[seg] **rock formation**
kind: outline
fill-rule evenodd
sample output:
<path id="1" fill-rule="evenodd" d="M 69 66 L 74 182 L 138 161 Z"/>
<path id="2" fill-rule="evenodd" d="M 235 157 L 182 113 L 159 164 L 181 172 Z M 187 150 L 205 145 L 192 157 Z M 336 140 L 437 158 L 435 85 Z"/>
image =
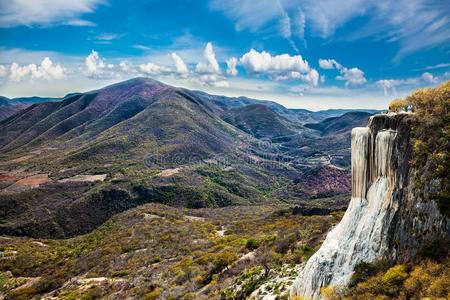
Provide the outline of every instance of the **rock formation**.
<path id="1" fill-rule="evenodd" d="M 330 285 L 343 287 L 349 283 L 355 266 L 362 262 L 370 263 L 382 259 L 392 262 L 402 262 L 411 260 L 417 254 L 424 242 L 435 236 L 449 237 L 450 223 L 440 212 L 435 202 L 424 197 L 414 186 L 414 175 L 417 171 L 410 167 L 409 163 L 412 153 L 410 143 L 411 124 L 416 121 L 410 113 L 376 115 L 370 119 L 368 127 L 354 128 L 352 132 L 352 199 L 342 220 L 327 236 L 321 247 L 308 261 L 292 288 L 291 296 L 298 295 L 308 299 L 320 299 L 320 288 Z"/>

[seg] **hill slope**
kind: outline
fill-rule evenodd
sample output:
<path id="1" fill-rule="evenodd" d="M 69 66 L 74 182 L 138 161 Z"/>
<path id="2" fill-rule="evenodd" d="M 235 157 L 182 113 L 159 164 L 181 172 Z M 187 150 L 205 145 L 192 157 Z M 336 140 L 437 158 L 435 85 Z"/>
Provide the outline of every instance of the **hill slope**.
<path id="1" fill-rule="evenodd" d="M 355 127 L 361 127 L 366 125 L 371 114 L 367 112 L 349 112 L 337 117 L 328 118 L 319 123 L 311 123 L 305 124 L 305 127 L 313 129 L 319 131 L 324 135 L 346 132 L 350 130 Z"/>
<path id="2" fill-rule="evenodd" d="M 300 126 L 277 114 L 266 106 L 259 104 L 252 104 L 243 107 L 230 109 L 223 117 L 225 121 L 257 138 L 268 138 L 268 139 L 295 134 L 304 129 Z"/>

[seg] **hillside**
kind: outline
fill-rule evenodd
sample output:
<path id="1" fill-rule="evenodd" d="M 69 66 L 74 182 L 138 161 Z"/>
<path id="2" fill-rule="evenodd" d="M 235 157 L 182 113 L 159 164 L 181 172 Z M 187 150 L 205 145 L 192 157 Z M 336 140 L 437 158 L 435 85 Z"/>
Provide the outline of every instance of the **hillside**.
<path id="1" fill-rule="evenodd" d="M 336 134 L 346 132 L 350 130 L 355 127 L 361 127 L 366 125 L 371 114 L 367 112 L 349 112 L 337 117 L 328 118 L 318 123 L 311 123 L 305 124 L 305 127 L 319 131 L 323 135 Z"/>
<path id="2" fill-rule="evenodd" d="M 224 121 L 257 138 L 271 139 L 291 135 L 293 135 L 305 130 L 302 126 L 300 126 L 279 115 L 268 107 L 260 104 L 253 104 L 242 107 L 229 109 L 223 117 L 222 117 Z"/>

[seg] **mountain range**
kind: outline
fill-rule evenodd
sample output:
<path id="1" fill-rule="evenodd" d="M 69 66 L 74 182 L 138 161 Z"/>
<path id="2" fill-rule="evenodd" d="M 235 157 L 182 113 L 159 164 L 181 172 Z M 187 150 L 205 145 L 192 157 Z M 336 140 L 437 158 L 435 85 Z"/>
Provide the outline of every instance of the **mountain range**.
<path id="1" fill-rule="evenodd" d="M 256 100 L 244 97 L 233 98 L 173 87 L 148 78 L 136 78 L 94 91 L 70 94 L 61 99 L 3 100 L 3 107 L 22 105 L 16 112 L 0 122 L 0 196 L 1 216 L 0 233 L 46 237 L 66 237 L 90 231 L 115 214 L 141 204 L 151 202 L 194 208 L 263 203 L 300 203 L 312 198 L 332 197 L 338 195 L 348 195 L 350 188 L 350 131 L 352 127 L 365 125 L 372 112 L 337 110 L 313 112 L 297 109 L 288 109 L 274 102 Z"/>

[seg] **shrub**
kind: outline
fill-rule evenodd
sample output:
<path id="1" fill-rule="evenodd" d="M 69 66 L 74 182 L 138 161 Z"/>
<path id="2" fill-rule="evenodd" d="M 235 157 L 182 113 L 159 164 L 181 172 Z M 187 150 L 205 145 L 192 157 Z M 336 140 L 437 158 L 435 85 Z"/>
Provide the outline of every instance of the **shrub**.
<path id="1" fill-rule="evenodd" d="M 225 268 L 226 268 L 233 262 L 237 259 L 237 255 L 231 252 L 222 252 L 215 257 L 213 262 L 214 268 L 214 273 L 220 272 L 221 271 Z"/>
<path id="2" fill-rule="evenodd" d="M 255 250 L 260 246 L 260 242 L 258 240 L 254 239 L 248 239 L 246 243 L 246 248 L 251 251 Z"/>
<path id="3" fill-rule="evenodd" d="M 382 260 L 377 261 L 372 263 L 362 262 L 358 264 L 354 267 L 353 273 L 351 278 L 349 286 L 351 287 L 355 286 L 360 282 L 364 281 L 377 274 L 381 272 L 385 272 L 389 267 L 389 265 L 386 261 Z"/>
<path id="4" fill-rule="evenodd" d="M 146 293 L 145 292 L 144 299 L 150 300 L 153 300 L 159 298 L 162 292 L 162 288 L 154 288 L 153 290 Z"/>
<path id="5" fill-rule="evenodd" d="M 396 265 L 388 270 L 382 277 L 383 289 L 386 293 L 390 295 L 394 295 L 398 293 L 399 288 L 403 283 L 409 276 L 407 268 L 405 265 Z"/>
<path id="6" fill-rule="evenodd" d="M 321 288 L 320 293 L 322 299 L 325 300 L 337 300 L 342 299 L 338 293 L 337 293 L 336 289 L 333 285 L 329 285 L 329 286 Z"/>
<path id="7" fill-rule="evenodd" d="M 405 99 L 394 99 L 396 100 L 392 100 L 389 105 L 389 111 L 394 112 L 407 111 L 408 109 L 408 101 Z"/>
<path id="8" fill-rule="evenodd" d="M 308 260 L 314 253 L 315 251 L 315 249 L 309 245 L 303 245 L 299 247 L 298 247 L 294 250 L 294 254 L 295 260 L 297 263 Z"/>

